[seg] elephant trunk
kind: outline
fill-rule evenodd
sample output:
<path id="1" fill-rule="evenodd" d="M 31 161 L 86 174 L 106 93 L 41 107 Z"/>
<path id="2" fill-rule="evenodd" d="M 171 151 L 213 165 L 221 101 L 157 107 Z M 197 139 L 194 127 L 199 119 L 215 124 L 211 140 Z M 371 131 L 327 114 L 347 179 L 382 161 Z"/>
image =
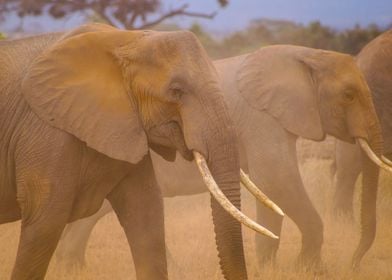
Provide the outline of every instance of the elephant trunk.
<path id="1" fill-rule="evenodd" d="M 353 256 L 353 268 L 358 267 L 361 260 L 364 255 L 370 248 L 375 238 L 376 228 L 376 204 L 378 184 L 379 170 L 378 166 L 366 155 L 364 151 L 362 153 L 362 165 L 363 175 L 362 180 L 361 207 L 360 213 L 361 225 L 361 235 L 359 244 Z M 377 121 L 377 124 L 372 127 L 369 142 L 371 149 L 378 157 L 381 157 L 383 149 L 383 143 L 381 131 Z"/>
<path id="2" fill-rule="evenodd" d="M 211 196 L 211 204 L 214 227 L 216 238 L 216 243 L 220 260 L 220 265 L 225 279 L 247 279 L 247 274 L 246 270 L 241 229 L 241 224 L 237 221 Z M 234 149 L 227 149 L 227 146 L 219 149 L 219 153 L 210 157 L 208 164 L 212 174 L 219 187 L 232 204 L 240 210 L 241 206 L 239 170 L 238 161 L 232 159 L 238 158 Z M 232 156 L 228 157 L 229 153 Z"/>
<path id="3" fill-rule="evenodd" d="M 206 144 L 206 148 L 208 152 L 207 164 L 215 181 L 223 193 L 234 206 L 240 210 L 241 206 L 240 187 L 240 178 L 239 151 L 237 137 L 222 96 L 218 95 L 215 100 L 209 103 L 217 105 L 212 107 L 205 107 L 209 122 L 208 132 L 205 134 Z M 240 280 L 247 279 L 247 272 L 245 262 L 241 224 L 236 220 L 211 196 L 211 204 L 216 243 L 221 269 L 225 279 L 230 280 Z"/>
<path id="4" fill-rule="evenodd" d="M 237 136 L 222 94 L 219 87 L 215 81 L 210 82 L 205 81 L 201 89 L 210 93 L 199 98 L 200 110 L 181 107 L 182 127 L 186 144 L 189 150 L 193 151 L 200 172 L 207 187 L 213 196 L 211 200 L 212 215 L 217 249 L 221 268 L 224 278 L 228 280 L 242 280 L 247 279 L 247 271 L 245 263 L 241 226 L 240 222 L 257 231 L 275 238 L 273 234 L 264 230 L 254 222 L 245 222 L 245 215 L 238 213 L 241 207 L 240 188 L 240 170 L 239 147 L 237 140 Z M 217 196 L 218 192 L 222 194 Z"/>

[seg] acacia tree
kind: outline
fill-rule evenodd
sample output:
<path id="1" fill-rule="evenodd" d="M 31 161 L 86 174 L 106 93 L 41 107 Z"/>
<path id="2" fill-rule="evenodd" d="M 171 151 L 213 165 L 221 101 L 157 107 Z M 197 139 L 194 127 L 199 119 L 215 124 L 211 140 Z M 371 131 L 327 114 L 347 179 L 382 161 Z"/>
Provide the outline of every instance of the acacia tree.
<path id="1" fill-rule="evenodd" d="M 29 15 L 38 16 L 44 14 L 48 14 L 57 20 L 73 13 L 92 13 L 108 23 L 121 28 L 132 29 L 138 29 L 149 28 L 162 22 L 163 20 L 177 16 L 186 16 L 212 19 L 216 14 L 216 12 L 207 13 L 191 11 L 188 4 L 186 3 L 173 8 L 163 4 L 163 0 L 0 0 L 0 16 L 3 18 L 11 13 L 15 13 L 21 18 Z M 222 8 L 228 4 L 228 0 L 216 0 Z"/>

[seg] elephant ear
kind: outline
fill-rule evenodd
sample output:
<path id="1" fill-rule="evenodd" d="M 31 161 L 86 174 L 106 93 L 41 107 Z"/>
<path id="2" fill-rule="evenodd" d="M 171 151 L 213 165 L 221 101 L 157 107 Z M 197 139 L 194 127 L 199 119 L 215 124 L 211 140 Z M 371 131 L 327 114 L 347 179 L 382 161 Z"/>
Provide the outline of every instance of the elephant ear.
<path id="1" fill-rule="evenodd" d="M 266 111 L 275 118 L 285 129 L 294 134 L 302 137 L 314 140 L 321 140 L 326 136 L 322 128 L 318 105 L 318 97 L 317 88 L 312 77 L 312 70 L 311 66 L 307 64 L 302 55 L 306 48 L 295 47 L 291 46 L 273 46 L 263 48 L 247 56 L 244 60 L 237 75 L 237 79 L 238 89 L 240 93 L 250 106 L 259 111 Z"/>
<path id="2" fill-rule="evenodd" d="M 125 81 L 120 64 L 114 55 L 116 48 L 128 45 L 132 48 L 136 43 L 139 33 L 126 31 L 113 30 L 109 28 L 104 31 L 89 30 L 85 32 L 78 30 L 72 31 L 73 35 L 66 35 L 38 58 L 33 63 L 22 83 L 22 91 L 25 98 L 32 109 L 42 120 L 55 127 L 72 134 L 84 142 L 90 147 L 112 158 L 126 161 L 134 164 L 141 160 L 148 151 L 147 139 L 141 123 L 136 105 Z"/>

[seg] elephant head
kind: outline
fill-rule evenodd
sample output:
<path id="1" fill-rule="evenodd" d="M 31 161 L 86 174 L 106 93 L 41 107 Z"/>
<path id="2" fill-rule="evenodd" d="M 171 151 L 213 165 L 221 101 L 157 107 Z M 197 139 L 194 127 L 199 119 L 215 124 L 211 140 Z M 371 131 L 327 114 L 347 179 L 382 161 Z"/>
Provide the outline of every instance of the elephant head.
<path id="1" fill-rule="evenodd" d="M 363 74 L 372 92 L 372 97 L 377 113 L 380 118 L 381 127 L 384 140 L 384 153 L 390 157 L 392 148 L 391 143 L 392 139 L 389 118 L 391 114 L 391 109 L 387 101 L 391 92 L 392 80 L 392 31 L 390 30 L 379 36 L 364 47 L 355 59 Z M 369 173 L 372 174 L 375 165 L 370 166 L 365 156 L 362 156 L 363 166 L 363 176 L 362 207 L 361 212 L 363 236 L 361 238 L 360 243 L 354 256 L 354 265 L 357 266 L 362 258 L 374 241 L 376 229 L 376 208 L 377 186 L 377 180 L 369 181 Z M 391 172 L 392 162 L 382 155 L 380 160 L 381 150 L 376 151 L 375 155 L 369 148 L 367 154 L 373 157 L 374 161 L 381 167 Z M 366 150 L 368 148 L 360 143 L 361 147 Z"/>
<path id="2" fill-rule="evenodd" d="M 371 91 L 373 100 L 377 114 L 380 120 L 384 142 L 384 152 L 387 156 L 392 154 L 392 122 L 390 121 L 392 117 L 392 108 L 390 105 L 392 82 L 392 30 L 388 30 L 366 45 L 356 57 L 357 64 L 363 73 Z"/>
<path id="3" fill-rule="evenodd" d="M 324 139 L 327 133 L 347 142 L 353 142 L 358 141 L 366 155 L 363 161 L 364 168 L 361 217 L 362 231 L 361 241 L 354 256 L 353 262 L 356 266 L 373 241 L 375 232 L 375 204 L 378 175 L 378 168 L 373 162 L 388 169 L 386 163 L 381 160 L 383 148 L 383 142 L 380 125 L 377 117 L 368 86 L 353 57 L 335 52 L 301 47 L 280 45 L 263 48 L 246 57 L 243 63 L 243 67 L 238 76 L 239 90 L 250 106 L 258 110 L 268 111 L 284 127 L 293 134 L 317 141 Z"/>
<path id="4" fill-rule="evenodd" d="M 176 149 L 188 160 L 192 160 L 194 153 L 203 169 L 205 181 L 210 185 L 215 186 L 214 179 L 221 190 L 212 188 L 214 195 L 224 201 L 220 204 L 214 201 L 213 214 L 217 244 L 220 252 L 222 269 L 227 279 L 246 279 L 246 273 L 240 224 L 231 217 L 224 209 L 230 208 L 232 212 L 238 214 L 240 206 L 240 171 L 238 150 L 236 136 L 223 99 L 215 70 L 202 47 L 194 35 L 189 32 L 122 31 L 109 26 L 96 24 L 84 26 L 64 35 L 33 62 L 22 83 L 22 92 L 29 105 L 40 118 L 51 125 L 72 134 L 92 148 L 114 159 L 136 164 L 147 154 L 149 146 L 168 159 L 174 159 Z M 207 161 L 208 169 L 203 161 Z M 213 179 L 209 176 L 210 169 Z"/>

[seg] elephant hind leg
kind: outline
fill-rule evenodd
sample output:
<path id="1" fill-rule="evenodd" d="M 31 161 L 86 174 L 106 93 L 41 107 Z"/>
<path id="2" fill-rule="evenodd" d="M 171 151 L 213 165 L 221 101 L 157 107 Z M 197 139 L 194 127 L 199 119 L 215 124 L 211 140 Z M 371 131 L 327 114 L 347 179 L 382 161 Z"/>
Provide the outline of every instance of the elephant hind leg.
<path id="1" fill-rule="evenodd" d="M 83 267 L 85 264 L 85 257 L 88 241 L 93 230 L 98 221 L 104 216 L 109 213 L 113 211 L 113 210 L 109 202 L 105 199 L 101 207 L 98 212 L 91 216 L 83 219 L 78 220 L 68 225 L 65 229 L 58 247 L 56 251 L 56 258 L 65 263 L 67 267 Z"/>

